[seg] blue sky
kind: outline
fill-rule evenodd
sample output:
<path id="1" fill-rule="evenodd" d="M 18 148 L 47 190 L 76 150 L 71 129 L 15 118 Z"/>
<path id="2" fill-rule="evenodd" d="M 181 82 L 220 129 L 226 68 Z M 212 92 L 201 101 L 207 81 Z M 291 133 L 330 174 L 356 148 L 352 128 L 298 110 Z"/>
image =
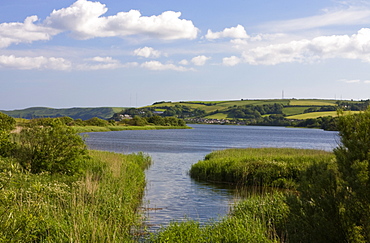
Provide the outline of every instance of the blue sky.
<path id="1" fill-rule="evenodd" d="M 7 110 L 39 106 L 59 108 L 67 107 L 142 106 L 158 101 L 221 100 L 281 98 L 284 89 L 284 98 L 368 99 L 370 91 L 370 1 L 286 0 L 275 1 L 271 0 L 254 1 L 234 0 L 171 1 L 167 0 L 148 1 L 103 0 L 97 1 L 79 0 L 75 1 L 65 0 L 2 0 L 0 4 L 0 109 Z"/>

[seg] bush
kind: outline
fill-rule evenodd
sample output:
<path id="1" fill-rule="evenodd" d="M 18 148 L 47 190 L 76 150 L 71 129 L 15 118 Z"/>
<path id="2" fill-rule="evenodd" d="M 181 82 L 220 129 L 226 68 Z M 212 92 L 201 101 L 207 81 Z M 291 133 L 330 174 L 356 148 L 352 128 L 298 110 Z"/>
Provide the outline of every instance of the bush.
<path id="1" fill-rule="evenodd" d="M 301 182 L 298 188 L 299 195 L 287 197 L 291 212 L 290 219 L 290 225 L 288 225 L 289 237 L 291 242 L 370 242 L 370 168 L 369 164 L 370 158 L 370 109 L 362 113 L 353 115 L 340 115 L 338 121 L 339 133 L 341 137 L 341 143 L 334 151 L 336 158 L 336 163 L 331 165 L 323 163 L 316 163 L 307 169 Z"/>
<path id="2" fill-rule="evenodd" d="M 87 119 L 84 123 L 87 125 L 92 126 L 108 126 L 109 124 L 109 122 L 105 120 L 95 117 L 93 118 L 92 118 L 88 120 Z"/>
<path id="3" fill-rule="evenodd" d="M 0 112 L 0 156 L 9 156 L 11 152 L 13 149 L 14 145 L 10 140 L 10 133 L 15 127 L 16 121 L 11 117 L 5 114 Z"/>
<path id="4" fill-rule="evenodd" d="M 47 126 L 31 125 L 20 132 L 18 140 L 17 152 L 14 156 L 18 159 L 23 167 L 33 173 L 37 173 L 44 172 L 73 174 L 80 171 L 82 167 L 81 160 L 86 153 L 86 146 L 81 136 L 76 133 L 75 130 L 62 124 L 60 121 L 56 120 Z"/>

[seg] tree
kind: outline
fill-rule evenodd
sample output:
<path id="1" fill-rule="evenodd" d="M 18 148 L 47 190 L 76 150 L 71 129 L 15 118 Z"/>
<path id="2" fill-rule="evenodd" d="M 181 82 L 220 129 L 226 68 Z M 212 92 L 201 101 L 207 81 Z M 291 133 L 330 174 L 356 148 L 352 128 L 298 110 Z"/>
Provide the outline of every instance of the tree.
<path id="1" fill-rule="evenodd" d="M 348 230 L 347 234 L 349 239 L 362 239 L 366 242 L 370 242 L 370 170 L 369 166 L 370 156 L 370 108 L 363 113 L 352 115 L 344 115 L 341 112 L 338 122 L 339 133 L 341 137 L 341 144 L 334 151 L 336 157 L 342 183 L 341 191 L 342 195 L 341 201 L 345 206 L 344 217 Z"/>
<path id="2" fill-rule="evenodd" d="M 23 128 L 19 135 L 19 140 L 17 150 L 14 155 L 25 169 L 33 173 L 47 172 L 56 173 L 74 174 L 82 170 L 84 157 L 87 153 L 86 146 L 81 136 L 78 135 L 74 129 L 63 124 L 59 119 L 56 119 L 48 125 L 40 126 L 36 124 L 32 124 L 28 127 Z"/>
<path id="3" fill-rule="evenodd" d="M 290 218 L 288 226 L 289 236 L 293 242 L 370 242 L 370 167 L 369 163 L 370 159 L 370 108 L 366 112 L 353 115 L 344 115 L 341 111 L 337 123 L 342 142 L 334 151 L 336 159 L 333 164 L 316 163 L 305 172 L 298 188 L 298 195 L 291 195 L 287 201 L 290 207 Z"/>
<path id="4" fill-rule="evenodd" d="M 14 145 L 10 140 L 10 133 L 15 127 L 16 121 L 11 117 L 5 114 L 0 112 L 0 156 L 9 156 L 14 146 Z"/>

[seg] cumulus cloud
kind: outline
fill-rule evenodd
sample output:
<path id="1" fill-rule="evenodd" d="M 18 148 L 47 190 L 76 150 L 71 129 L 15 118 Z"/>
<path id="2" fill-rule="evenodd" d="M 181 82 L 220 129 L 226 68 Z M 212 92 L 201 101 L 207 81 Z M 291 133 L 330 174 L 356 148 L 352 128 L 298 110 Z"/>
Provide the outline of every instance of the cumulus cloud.
<path id="1" fill-rule="evenodd" d="M 185 59 L 182 60 L 178 63 L 181 65 L 189 65 L 189 61 Z"/>
<path id="2" fill-rule="evenodd" d="M 97 56 L 90 59 L 86 59 L 89 60 L 96 62 L 109 63 L 118 63 L 119 61 L 114 59 L 111 57 L 103 57 Z"/>
<path id="3" fill-rule="evenodd" d="M 235 56 L 230 56 L 232 57 L 227 57 L 223 58 L 223 65 L 228 66 L 234 66 L 240 63 L 241 61 L 241 59 Z"/>
<path id="4" fill-rule="evenodd" d="M 179 12 L 167 11 L 157 16 L 142 16 L 138 10 L 131 10 L 128 12 L 120 12 L 113 16 L 102 17 L 108 10 L 105 4 L 98 2 L 93 2 L 85 0 L 78 0 L 69 7 L 58 10 L 54 10 L 44 22 L 44 25 L 50 27 L 63 31 L 70 31 L 72 36 L 77 39 L 88 39 L 98 37 L 109 37 L 118 36 L 123 37 L 135 35 L 142 35 L 148 37 L 157 38 L 167 40 L 188 39 L 192 39 L 196 38 L 199 31 L 190 20 L 180 19 L 181 13 Z"/>
<path id="5" fill-rule="evenodd" d="M 98 64 L 83 64 L 77 65 L 76 69 L 79 70 L 85 70 L 83 71 L 90 70 L 111 70 L 121 68 L 128 68 L 137 67 L 139 64 L 136 62 L 131 62 L 123 64 L 118 61 L 115 60 L 114 62 L 104 62 L 104 61 Z"/>
<path id="6" fill-rule="evenodd" d="M 42 56 L 36 57 L 17 57 L 13 55 L 8 56 L 4 55 L 0 55 L 0 67 L 2 68 L 21 69 L 25 70 L 38 69 L 64 70 L 68 70 L 72 67 L 71 62 L 63 58 L 47 57 Z"/>
<path id="7" fill-rule="evenodd" d="M 85 61 L 80 63 L 79 62 L 73 63 L 70 61 L 63 58 L 49 57 L 40 56 L 36 57 L 18 57 L 14 55 L 0 55 L 0 69 L 4 68 L 5 69 L 32 70 L 59 70 L 63 71 L 78 70 L 111 70 L 121 68 L 130 68 L 139 66 L 138 62 L 133 62 L 123 63 L 110 57 L 99 57 L 99 56 L 83 60 Z"/>
<path id="8" fill-rule="evenodd" d="M 69 32 L 73 38 L 82 40 L 100 37 L 118 37 L 141 36 L 147 38 L 156 38 L 164 40 L 193 39 L 197 37 L 199 31 L 190 20 L 180 19 L 181 13 L 179 12 L 168 11 L 156 16 L 142 16 L 138 10 L 131 10 L 128 12 L 120 12 L 115 15 L 107 16 L 101 16 L 109 10 L 104 3 L 97 2 L 93 2 L 86 0 L 78 0 L 69 7 L 53 11 L 43 22 L 40 22 L 37 16 L 33 16 L 27 17 L 23 23 L 16 22 L 0 24 L 0 48 L 5 48 L 12 44 L 25 43 L 30 43 L 34 41 L 49 40 L 54 36 L 62 32 Z"/>
<path id="9" fill-rule="evenodd" d="M 191 69 L 184 68 L 186 67 L 178 66 L 177 66 L 173 64 L 162 64 L 161 62 L 157 61 L 149 61 L 144 63 L 143 64 L 142 62 L 141 67 L 151 70 L 160 71 L 168 70 L 181 71 L 188 71 Z"/>
<path id="10" fill-rule="evenodd" d="M 213 32 L 209 29 L 206 35 L 205 36 L 206 39 L 211 40 L 223 38 L 243 39 L 249 38 L 243 26 L 241 25 L 237 25 L 236 27 L 226 28 L 223 31 L 219 32 Z"/>
<path id="11" fill-rule="evenodd" d="M 144 48 L 139 48 L 135 50 L 134 51 L 134 55 L 143 57 L 148 58 L 156 58 L 161 56 L 161 52 L 152 48 L 153 47 L 142 47 Z"/>
<path id="12" fill-rule="evenodd" d="M 27 17 L 23 23 L 16 22 L 10 23 L 0 23 L 0 48 L 5 48 L 12 44 L 25 43 L 30 43 L 34 41 L 46 40 L 50 40 L 52 36 L 57 34 L 61 31 L 56 30 L 52 28 L 40 25 L 34 24 L 38 20 L 38 16 L 31 16 Z"/>
<path id="13" fill-rule="evenodd" d="M 205 65 L 206 61 L 212 58 L 208 57 L 207 57 L 203 55 L 199 55 L 201 56 L 197 56 L 191 59 L 191 61 L 194 65 L 201 66 Z"/>
<path id="14" fill-rule="evenodd" d="M 136 63 L 123 64 L 118 60 L 114 59 L 111 57 L 103 57 L 97 56 L 95 57 L 84 60 L 92 62 L 90 63 L 85 63 L 77 65 L 76 64 L 76 69 L 79 70 L 104 70 L 111 69 L 109 70 L 116 69 L 126 67 L 131 64 L 131 66 L 139 65 Z"/>
<path id="15" fill-rule="evenodd" d="M 244 51 L 242 55 L 243 61 L 255 65 L 261 64 L 266 65 L 273 65 L 281 63 L 304 62 L 310 62 L 325 59 L 334 58 L 357 59 L 367 62 L 370 62 L 370 29 L 366 28 L 363 28 L 356 34 L 350 36 L 346 35 L 321 36 L 310 40 L 305 39 L 298 41 L 292 41 L 287 43 L 263 46 Z"/>

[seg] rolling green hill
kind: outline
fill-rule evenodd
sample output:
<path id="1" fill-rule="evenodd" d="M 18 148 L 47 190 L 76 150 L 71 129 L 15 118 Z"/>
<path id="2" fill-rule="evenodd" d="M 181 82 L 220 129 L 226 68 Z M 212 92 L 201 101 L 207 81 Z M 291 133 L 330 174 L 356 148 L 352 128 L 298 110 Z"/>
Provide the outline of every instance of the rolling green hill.
<path id="1" fill-rule="evenodd" d="M 27 109 L 8 111 L 0 111 L 6 114 L 15 118 L 21 118 L 30 119 L 34 118 L 55 117 L 61 117 L 66 116 L 70 117 L 74 119 L 79 119 L 86 120 L 95 117 L 102 119 L 109 119 L 116 113 L 120 112 L 125 108 L 119 107 L 110 107 L 88 108 L 70 108 L 58 109 L 42 107 L 33 107 Z"/>
<path id="2" fill-rule="evenodd" d="M 354 100 L 337 100 L 315 99 L 266 99 L 250 100 L 240 99 L 242 100 L 220 101 L 185 101 L 175 102 L 167 101 L 157 102 L 149 106 L 133 109 L 126 110 L 124 114 L 143 116 L 150 116 L 154 115 L 167 116 L 173 116 L 185 119 L 186 122 L 191 123 L 224 124 L 247 125 L 291 126 L 300 127 L 321 128 L 327 130 L 336 130 L 337 109 L 342 109 L 346 114 L 355 113 L 366 109 L 370 104 L 370 100 L 352 101 Z"/>

